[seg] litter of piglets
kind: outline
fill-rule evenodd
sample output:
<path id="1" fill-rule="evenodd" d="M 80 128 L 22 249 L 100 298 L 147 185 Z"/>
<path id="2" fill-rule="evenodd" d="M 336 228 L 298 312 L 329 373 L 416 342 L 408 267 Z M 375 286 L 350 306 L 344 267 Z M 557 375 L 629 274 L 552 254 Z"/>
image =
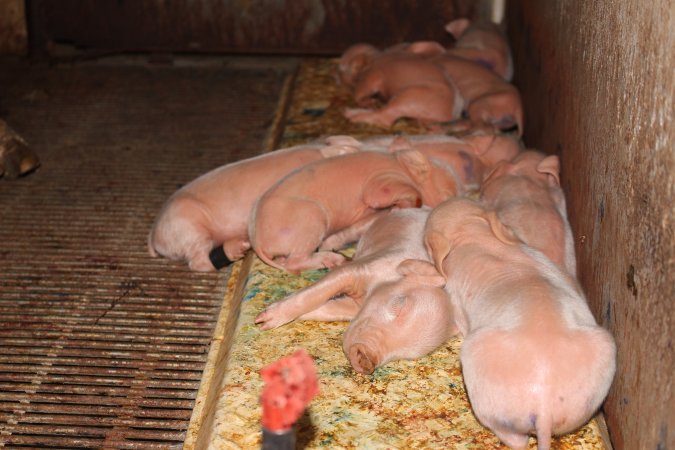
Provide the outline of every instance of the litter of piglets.
<path id="1" fill-rule="evenodd" d="M 448 49 L 432 41 L 403 42 L 382 50 L 366 42 L 348 47 L 336 64 L 336 82 L 353 93 L 354 105 L 343 112 L 348 120 L 373 126 L 371 136 L 336 135 L 222 166 L 190 182 L 167 200 L 148 237 L 149 253 L 187 262 L 194 271 L 218 270 L 252 251 L 266 264 L 290 275 L 313 269 L 327 269 L 322 279 L 268 306 L 254 321 L 267 334 L 296 320 L 349 321 L 343 337 L 343 354 L 354 371 L 366 375 L 396 360 L 414 360 L 429 354 L 453 336 L 464 338 L 461 360 L 466 389 L 476 418 L 512 449 L 526 448 L 529 436 L 536 436 L 539 450 L 548 450 L 552 436 L 571 432 L 591 419 L 603 402 L 614 376 L 616 352 L 613 337 L 598 325 L 589 308 L 577 278 L 573 239 L 560 180 L 560 157 L 528 148 L 521 140 L 525 125 L 519 90 L 510 82 L 514 70 L 507 41 L 496 25 L 460 19 L 445 26 L 457 41 Z M 293 425 L 318 390 L 314 365 L 306 352 L 300 351 L 263 369 L 263 449 L 294 448 Z M 382 133 L 402 118 L 417 120 L 429 133 L 416 135 Z M 351 259 L 339 251 L 353 244 L 357 250 Z"/>

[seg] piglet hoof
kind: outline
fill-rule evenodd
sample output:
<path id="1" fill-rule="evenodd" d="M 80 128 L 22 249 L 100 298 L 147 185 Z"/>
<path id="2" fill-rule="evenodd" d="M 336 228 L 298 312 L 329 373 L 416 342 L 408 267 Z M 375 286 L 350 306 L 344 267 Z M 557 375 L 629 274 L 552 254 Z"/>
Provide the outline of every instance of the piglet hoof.
<path id="1" fill-rule="evenodd" d="M 501 131 L 507 132 L 514 129 L 517 131 L 518 125 L 514 117 L 510 115 L 506 115 L 499 118 L 492 120 L 490 124 Z"/>
<path id="2" fill-rule="evenodd" d="M 342 265 L 347 260 L 345 256 L 341 254 L 333 252 L 319 252 L 321 259 L 321 263 L 324 268 L 331 269 L 338 266 Z"/>
<path id="3" fill-rule="evenodd" d="M 230 262 L 226 264 L 230 264 L 240 259 L 244 258 L 246 253 L 251 247 L 250 242 L 246 239 L 235 239 L 227 241 L 223 244 L 223 249 L 225 256 Z M 215 247 L 213 251 L 217 251 Z"/>
<path id="4" fill-rule="evenodd" d="M 330 236 L 324 240 L 317 250 L 322 251 L 333 251 L 337 250 L 341 247 L 342 241 L 341 237 L 335 234 Z"/>
<path id="5" fill-rule="evenodd" d="M 22 138 L 14 133 L 7 125 L 0 121 L 0 177 L 11 178 L 15 178 L 30 173 L 40 166 L 39 160 L 36 154 L 30 149 Z"/>
<path id="6" fill-rule="evenodd" d="M 280 303 L 274 303 L 269 306 L 263 311 L 257 315 L 254 321 L 263 330 L 270 330 L 284 325 L 291 321 L 286 318 L 282 316 L 281 311 Z"/>
<path id="7" fill-rule="evenodd" d="M 372 374 L 376 367 L 376 359 L 363 344 L 354 344 L 349 349 L 348 357 L 353 368 L 358 372 L 364 374 Z"/>

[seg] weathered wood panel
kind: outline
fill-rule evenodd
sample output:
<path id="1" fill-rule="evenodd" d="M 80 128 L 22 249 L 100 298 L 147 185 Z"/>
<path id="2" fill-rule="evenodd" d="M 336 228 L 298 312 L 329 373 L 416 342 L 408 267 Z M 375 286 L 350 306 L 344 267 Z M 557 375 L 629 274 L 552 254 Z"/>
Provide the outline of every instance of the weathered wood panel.
<path id="1" fill-rule="evenodd" d="M 673 401 L 673 326 L 675 291 L 675 224 L 673 220 L 675 200 L 675 112 L 675 9 L 671 0 L 655 0 L 646 4 L 638 0 L 588 2 L 581 0 L 544 2 L 528 0 L 508 2 L 507 15 L 516 63 L 516 81 L 523 93 L 527 118 L 525 138 L 528 145 L 562 155 L 563 184 L 568 197 L 568 208 L 575 236 L 580 278 L 597 319 L 614 333 L 618 348 L 618 372 L 604 408 L 613 444 L 618 450 L 675 448 L 675 405 Z"/>
<path id="2" fill-rule="evenodd" d="M 417 0 L 397 0 L 384 2 L 379 0 L 269 0 L 247 1 L 215 0 L 189 0 L 174 2 L 163 0 L 106 1 L 96 0 L 29 0 L 36 14 L 44 18 L 43 27 L 48 40 L 67 43 L 80 47 L 120 51 L 229 52 L 258 52 L 334 54 L 339 53 L 352 43 L 364 41 L 384 46 L 410 39 L 432 39 L 447 42 L 451 40 L 443 28 L 444 24 L 456 17 L 471 17 L 485 7 L 485 1 L 465 0 L 430 0 L 425 2 L 422 8 Z"/>
<path id="3" fill-rule="evenodd" d="M 25 54 L 27 50 L 27 35 L 24 0 L 2 0 L 0 3 L 0 54 Z"/>

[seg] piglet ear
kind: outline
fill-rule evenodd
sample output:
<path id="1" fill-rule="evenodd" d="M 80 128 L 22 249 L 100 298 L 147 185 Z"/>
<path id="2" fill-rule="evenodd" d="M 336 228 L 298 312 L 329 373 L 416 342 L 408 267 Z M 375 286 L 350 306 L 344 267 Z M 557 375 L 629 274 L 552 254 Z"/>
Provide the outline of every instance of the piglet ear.
<path id="1" fill-rule="evenodd" d="M 486 218 L 495 236 L 502 242 L 508 245 L 515 245 L 523 243 L 515 234 L 511 228 L 503 223 L 497 216 L 496 212 L 492 211 L 486 212 Z"/>
<path id="2" fill-rule="evenodd" d="M 374 56 L 378 52 L 374 47 L 355 56 L 351 62 L 350 67 L 350 71 L 353 76 L 356 76 L 362 72 L 368 65 Z"/>
<path id="3" fill-rule="evenodd" d="M 414 259 L 407 259 L 400 263 L 397 268 L 397 272 L 408 280 L 416 282 L 420 284 L 438 287 L 443 287 L 446 282 L 445 278 L 437 271 L 434 265 L 426 261 Z"/>
<path id="4" fill-rule="evenodd" d="M 550 155 L 542 160 L 537 167 L 537 172 L 548 175 L 549 184 L 553 186 L 560 185 L 559 175 L 560 171 L 560 161 L 557 155 Z"/>
<path id="5" fill-rule="evenodd" d="M 425 233 L 424 239 L 427 250 L 433 261 L 437 271 L 445 278 L 447 275 L 443 270 L 443 262 L 450 251 L 450 242 L 440 231 L 430 230 Z"/>
<path id="6" fill-rule="evenodd" d="M 405 167 L 412 177 L 415 182 L 419 183 L 423 183 L 427 181 L 430 175 L 431 167 L 430 160 L 419 151 L 410 149 L 411 150 L 406 150 L 395 152 L 395 154 L 399 162 Z"/>
<path id="7" fill-rule="evenodd" d="M 470 20 L 465 18 L 460 18 L 462 19 L 457 19 L 450 22 L 445 26 L 445 30 L 451 34 L 452 34 L 455 39 L 459 39 L 470 25 Z"/>
<path id="8" fill-rule="evenodd" d="M 403 136 L 396 136 L 389 145 L 387 149 L 388 152 L 393 153 L 399 151 L 413 149 L 412 142 L 411 144 L 410 140 Z"/>

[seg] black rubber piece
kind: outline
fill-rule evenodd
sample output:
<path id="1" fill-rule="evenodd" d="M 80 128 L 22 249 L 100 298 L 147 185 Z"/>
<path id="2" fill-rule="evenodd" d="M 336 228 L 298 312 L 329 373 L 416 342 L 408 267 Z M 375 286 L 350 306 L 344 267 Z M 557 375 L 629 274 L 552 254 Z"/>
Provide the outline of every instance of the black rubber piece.
<path id="1" fill-rule="evenodd" d="M 262 430 L 262 450 L 296 450 L 296 437 L 293 429 L 279 432 L 271 431 L 263 427 Z"/>
<path id="2" fill-rule="evenodd" d="M 223 245 L 213 248 L 209 254 L 209 258 L 213 266 L 218 270 L 225 267 L 229 265 L 233 262 L 227 257 L 222 246 Z"/>

